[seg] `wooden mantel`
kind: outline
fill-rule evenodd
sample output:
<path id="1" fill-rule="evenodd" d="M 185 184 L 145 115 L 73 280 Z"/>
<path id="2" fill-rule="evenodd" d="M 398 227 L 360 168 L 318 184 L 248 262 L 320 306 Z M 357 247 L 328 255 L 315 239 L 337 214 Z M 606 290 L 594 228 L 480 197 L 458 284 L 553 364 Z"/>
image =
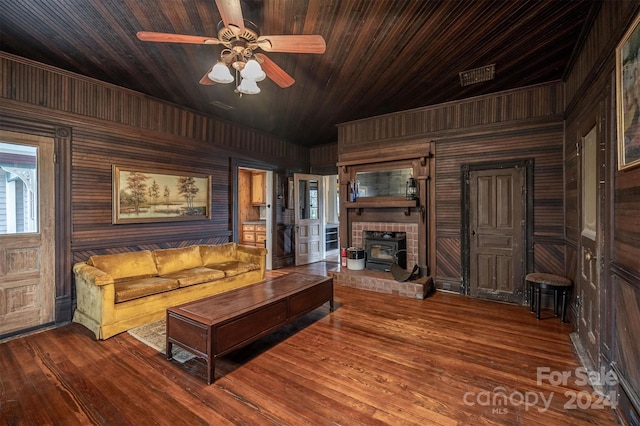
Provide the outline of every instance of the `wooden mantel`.
<path id="1" fill-rule="evenodd" d="M 362 209 L 367 208 L 403 208 L 405 216 L 409 216 L 412 208 L 419 207 L 419 200 L 408 200 L 403 198 L 393 197 L 375 197 L 377 198 L 360 199 L 353 202 L 346 202 L 346 209 L 355 209 L 357 215 L 361 215 Z"/>
<path id="2" fill-rule="evenodd" d="M 359 222 L 416 223 L 418 227 L 418 263 L 425 270 L 429 270 L 427 237 L 429 225 L 429 198 L 432 191 L 428 189 L 431 184 L 431 169 L 430 164 L 433 159 L 431 140 L 420 139 L 420 140 L 403 140 L 396 143 L 376 144 L 368 144 L 359 148 L 351 147 L 340 151 L 338 165 L 340 186 L 340 239 L 346 247 L 351 246 L 352 223 Z M 349 183 L 356 181 L 356 173 L 400 168 L 411 168 L 413 177 L 419 181 L 419 192 L 417 200 L 408 200 L 403 196 L 362 197 L 353 201 L 349 200 Z"/>
<path id="3" fill-rule="evenodd" d="M 396 155 L 389 155 L 381 157 L 377 157 L 338 162 L 337 166 L 342 169 L 343 172 L 346 172 L 348 166 L 354 166 L 356 165 L 371 164 L 393 162 L 397 161 L 408 160 L 412 160 L 416 159 L 416 154 L 398 154 Z M 426 153 L 426 154 L 418 158 L 421 166 L 425 166 L 427 164 L 427 160 L 430 156 L 430 153 Z"/>

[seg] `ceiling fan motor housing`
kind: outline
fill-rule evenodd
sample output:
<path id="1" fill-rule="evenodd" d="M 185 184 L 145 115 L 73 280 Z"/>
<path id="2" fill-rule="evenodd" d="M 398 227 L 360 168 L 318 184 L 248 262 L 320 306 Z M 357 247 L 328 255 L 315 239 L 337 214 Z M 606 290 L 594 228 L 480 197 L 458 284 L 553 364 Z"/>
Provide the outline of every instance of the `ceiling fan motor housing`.
<path id="1" fill-rule="evenodd" d="M 257 42 L 259 36 L 259 32 L 257 27 L 252 21 L 244 20 L 245 30 L 238 33 L 238 27 L 230 28 L 225 26 L 223 21 L 218 22 L 218 38 L 228 49 L 221 51 L 221 57 L 224 62 L 231 65 L 235 70 L 240 71 L 245 67 L 246 63 L 253 55 L 253 51 L 258 47 Z"/>

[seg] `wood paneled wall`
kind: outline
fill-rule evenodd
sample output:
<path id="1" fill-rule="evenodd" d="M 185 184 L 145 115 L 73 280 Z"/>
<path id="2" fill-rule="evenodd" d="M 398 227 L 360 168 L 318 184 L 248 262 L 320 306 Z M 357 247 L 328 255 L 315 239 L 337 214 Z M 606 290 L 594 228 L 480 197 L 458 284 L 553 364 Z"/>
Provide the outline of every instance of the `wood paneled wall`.
<path id="1" fill-rule="evenodd" d="M 58 252 L 58 269 L 65 272 L 56 282 L 58 298 L 72 301 L 74 289 L 71 279 L 71 265 L 92 255 L 146 249 L 177 247 L 201 243 L 219 243 L 232 240 L 234 165 L 240 160 L 274 170 L 308 170 L 309 150 L 286 141 L 160 101 L 132 91 L 0 52 L 0 127 L 7 130 L 38 134 L 44 125 L 68 128 L 69 137 L 59 151 L 60 170 L 67 170 L 68 176 L 59 175 L 63 203 L 57 207 L 61 211 L 57 232 L 65 234 Z M 112 220 L 112 170 L 113 166 L 208 174 L 212 176 L 211 198 L 212 219 L 200 221 L 113 225 Z M 70 321 L 73 310 L 72 303 L 67 303 L 57 314 L 56 322 Z"/>
<path id="2" fill-rule="evenodd" d="M 602 247 L 600 313 L 600 359 L 595 360 L 596 368 L 613 369 L 619 379 L 617 389 L 620 393 L 619 412 L 629 425 L 633 416 L 640 417 L 640 337 L 634 324 L 640 323 L 640 167 L 618 171 L 617 164 L 615 49 L 633 19 L 640 11 L 640 1 L 603 2 L 567 77 L 567 97 L 565 141 L 566 245 L 567 257 L 574 260 L 568 272 L 571 277 L 578 280 L 581 208 L 579 197 L 580 161 L 575 147 L 585 127 L 598 126 L 603 169 L 600 176 L 603 198 L 601 238 Z M 572 309 L 578 309 L 573 303 Z"/>
<path id="3" fill-rule="evenodd" d="M 174 240 L 177 246 L 206 237 L 226 241 L 231 239 L 231 217 L 230 200 L 231 174 L 228 156 L 203 154 L 205 147 L 186 143 L 176 148 L 176 141 L 169 139 L 164 140 L 147 135 L 130 136 L 125 134 L 105 131 L 96 133 L 90 129 L 81 128 L 74 131 L 72 155 L 72 183 L 73 249 L 76 257 L 83 257 L 85 251 L 96 252 L 110 252 L 130 249 L 141 244 L 164 245 Z M 112 225 L 112 169 L 114 165 L 118 167 L 152 169 L 161 172 L 178 172 L 207 174 L 212 176 L 211 200 L 212 218 L 206 221 Z"/>
<path id="4" fill-rule="evenodd" d="M 598 68 L 607 63 L 611 66 L 611 55 L 614 55 L 615 49 L 622 36 L 623 30 L 629 25 L 633 15 L 633 9 L 638 7 L 638 1 L 621 1 L 601 2 L 600 10 L 593 8 L 597 15 L 591 17 L 591 24 L 585 35 L 579 54 L 575 56 L 572 66 L 566 78 L 566 100 L 568 104 L 576 103 L 584 94 L 584 86 L 598 77 Z"/>
<path id="5" fill-rule="evenodd" d="M 562 85 L 559 81 L 550 83 L 463 100 L 370 118 L 342 124 L 338 126 L 340 161 L 346 161 L 349 153 L 385 146 L 390 142 L 397 146 L 402 146 L 402 139 L 414 139 L 418 137 L 430 137 L 434 139 L 446 134 L 460 135 L 463 131 L 468 134 L 478 131 L 491 131 L 495 128 L 503 127 L 505 123 L 525 123 L 562 114 L 564 101 Z"/>
<path id="6" fill-rule="evenodd" d="M 533 164 L 533 209 L 529 213 L 533 218 L 533 238 L 532 245 L 534 253 L 531 271 L 564 274 L 564 251 L 557 246 L 563 247 L 563 193 L 562 180 L 563 160 L 562 151 L 563 145 L 562 124 L 560 118 L 554 118 L 549 123 L 522 131 L 506 127 L 490 135 L 450 138 L 445 138 L 436 142 L 435 166 L 436 170 L 435 184 L 436 248 L 436 281 L 442 288 L 459 291 L 462 279 L 461 236 L 462 215 L 461 194 L 462 189 L 461 170 L 463 165 L 486 163 L 507 163 L 513 160 L 531 160 Z"/>
<path id="7" fill-rule="evenodd" d="M 338 144 L 336 143 L 322 145 L 311 147 L 310 152 L 310 171 L 312 174 L 329 175 L 338 174 L 336 163 L 338 158 Z"/>
<path id="8" fill-rule="evenodd" d="M 102 126 L 117 125 L 131 126 L 131 131 L 152 131 L 167 136 L 185 138 L 192 142 L 203 142 L 210 146 L 222 148 L 236 155 L 258 158 L 264 161 L 287 166 L 299 167 L 301 162 L 308 165 L 309 159 L 308 149 L 281 139 L 164 102 L 139 93 L 2 52 L 0 52 L 0 98 L 51 109 L 55 120 L 60 113 L 70 113 L 74 118 L 83 117 L 100 120 Z"/>
<path id="9" fill-rule="evenodd" d="M 534 252 L 533 267 L 534 271 L 564 273 L 563 196 L 562 176 L 563 162 L 563 141 L 562 110 L 564 103 L 562 83 L 552 82 L 535 86 L 366 119 L 339 125 L 339 158 L 341 162 L 374 160 L 382 155 L 392 157 L 409 149 L 416 151 L 416 141 L 435 147 L 431 162 L 429 188 L 431 199 L 429 207 L 430 226 L 428 239 L 432 271 L 437 287 L 459 291 L 462 283 L 462 253 L 461 168 L 463 164 L 504 161 L 518 159 L 532 159 L 534 164 L 533 248 Z"/>

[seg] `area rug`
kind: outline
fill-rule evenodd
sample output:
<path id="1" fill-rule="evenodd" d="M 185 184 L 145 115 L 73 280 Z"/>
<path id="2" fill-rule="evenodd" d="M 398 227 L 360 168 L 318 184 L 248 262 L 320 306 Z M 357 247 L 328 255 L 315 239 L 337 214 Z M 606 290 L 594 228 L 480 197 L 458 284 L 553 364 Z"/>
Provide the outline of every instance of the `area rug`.
<path id="1" fill-rule="evenodd" d="M 163 354 L 166 354 L 166 319 L 163 319 L 128 330 L 128 333 L 138 340 L 146 345 L 151 347 Z M 173 359 L 181 363 L 184 363 L 196 357 L 195 355 L 173 344 Z"/>

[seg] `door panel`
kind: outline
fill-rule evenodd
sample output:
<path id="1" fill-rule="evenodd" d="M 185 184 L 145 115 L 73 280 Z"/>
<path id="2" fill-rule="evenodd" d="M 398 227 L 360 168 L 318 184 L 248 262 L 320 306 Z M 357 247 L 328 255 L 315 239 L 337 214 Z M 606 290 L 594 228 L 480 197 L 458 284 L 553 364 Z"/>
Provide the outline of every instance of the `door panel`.
<path id="1" fill-rule="evenodd" d="M 318 175 L 294 174 L 295 226 L 296 226 L 295 241 L 296 246 L 295 259 L 295 265 L 301 265 L 316 262 L 324 259 L 324 231 L 323 226 L 324 222 L 323 177 Z"/>
<path id="2" fill-rule="evenodd" d="M 0 335 L 16 332 L 52 322 L 55 318 L 55 266 L 55 212 L 53 150 L 53 139 L 33 137 L 0 131 Z"/>
<path id="3" fill-rule="evenodd" d="M 581 205 L 581 230 L 578 265 L 579 275 L 576 285 L 578 294 L 578 317 L 577 326 L 581 341 L 589 355 L 594 366 L 598 366 L 600 338 L 599 334 L 600 324 L 600 309 L 599 305 L 600 297 L 600 264 L 599 260 L 600 256 L 598 245 L 600 196 L 598 170 L 598 154 L 597 131 L 595 126 L 581 139 L 581 183 L 580 187 Z"/>
<path id="4" fill-rule="evenodd" d="M 515 167 L 513 168 L 471 171 L 469 176 L 470 194 L 470 236 L 470 294 L 475 297 L 519 303 L 523 303 L 524 225 L 524 168 Z"/>

